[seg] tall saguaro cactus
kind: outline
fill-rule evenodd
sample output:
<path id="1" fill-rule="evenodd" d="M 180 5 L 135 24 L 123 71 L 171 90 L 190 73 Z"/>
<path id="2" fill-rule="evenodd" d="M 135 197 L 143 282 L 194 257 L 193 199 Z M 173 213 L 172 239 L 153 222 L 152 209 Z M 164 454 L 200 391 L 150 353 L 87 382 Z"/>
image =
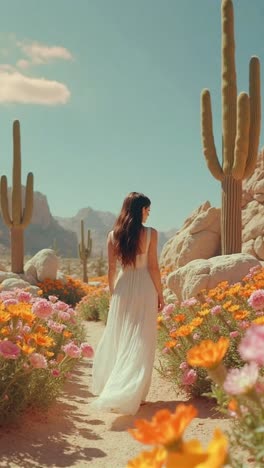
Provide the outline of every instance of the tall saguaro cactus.
<path id="1" fill-rule="evenodd" d="M 0 187 L 1 195 L 1 209 L 4 222 L 9 227 L 11 235 L 11 268 L 14 273 L 23 273 L 24 253 L 24 230 L 30 222 L 31 220 L 33 209 L 33 175 L 30 171 L 27 176 L 25 199 L 25 204 L 23 209 L 22 198 L 21 173 L 21 153 L 20 130 L 20 126 L 19 121 L 14 121 L 13 126 L 13 181 L 11 205 L 11 214 L 9 213 L 8 196 L 8 189 L 7 178 L 5 175 L 1 177 Z"/>
<path id="2" fill-rule="evenodd" d="M 85 247 L 84 234 L 84 222 L 85 221 L 81 220 L 81 241 L 79 244 L 79 254 L 83 267 L 83 282 L 89 283 L 88 282 L 87 265 L 87 261 L 91 254 L 92 248 L 92 240 L 90 231 L 88 228 L 87 237 L 87 244 Z"/>
<path id="3" fill-rule="evenodd" d="M 249 74 L 249 94 L 242 92 L 237 97 L 236 71 L 235 62 L 234 17 L 232 0 L 222 0 L 222 166 L 217 156 L 214 140 L 210 92 L 206 89 L 202 91 L 201 98 L 202 136 L 203 150 L 208 167 L 214 177 L 222 183 L 221 235 L 222 254 L 229 254 L 241 252 L 242 240 L 241 202 L 242 198 L 242 180 L 248 177 L 253 173 L 256 163 L 259 143 L 261 115 L 260 78 L 260 63 L 258 57 L 252 57 L 250 61 Z"/>

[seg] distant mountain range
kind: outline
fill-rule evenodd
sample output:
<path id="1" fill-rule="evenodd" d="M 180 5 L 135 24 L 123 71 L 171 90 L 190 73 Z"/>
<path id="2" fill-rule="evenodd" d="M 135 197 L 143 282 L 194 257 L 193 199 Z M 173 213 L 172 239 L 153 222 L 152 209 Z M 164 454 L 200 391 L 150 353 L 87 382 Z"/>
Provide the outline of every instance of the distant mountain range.
<path id="1" fill-rule="evenodd" d="M 94 210 L 90 207 L 80 209 L 75 216 L 67 218 L 56 216 L 52 216 L 46 196 L 41 193 L 36 191 L 34 194 L 34 207 L 32 221 L 25 231 L 25 254 L 32 255 L 44 248 L 53 248 L 57 250 L 59 254 L 68 257 L 78 257 L 78 244 L 80 236 L 80 228 L 81 220 L 83 219 L 86 232 L 90 229 L 93 242 L 92 256 L 97 256 L 101 254 L 106 255 L 106 242 L 107 234 L 112 228 L 115 221 L 116 217 L 113 213 Z M 9 231 L 0 216 L 0 253 L 2 249 L 9 249 Z M 159 243 L 158 247 L 159 253 L 167 240 L 172 237 L 177 230 L 173 229 L 167 232 L 159 232 Z"/>

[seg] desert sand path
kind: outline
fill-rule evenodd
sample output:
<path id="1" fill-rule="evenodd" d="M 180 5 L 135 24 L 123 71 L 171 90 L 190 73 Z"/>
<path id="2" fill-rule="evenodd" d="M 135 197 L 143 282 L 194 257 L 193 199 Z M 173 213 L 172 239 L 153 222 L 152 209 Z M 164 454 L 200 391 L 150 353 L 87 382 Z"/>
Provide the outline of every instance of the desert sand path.
<path id="1" fill-rule="evenodd" d="M 137 418 L 150 418 L 158 409 L 165 408 L 173 409 L 181 400 L 172 389 L 170 384 L 162 379 L 158 372 L 154 370 L 151 389 L 148 398 L 148 404 L 140 408 L 137 417 L 97 413 L 89 411 L 89 402 L 93 397 L 89 391 L 91 379 L 91 369 L 92 363 L 86 359 L 80 364 L 71 381 L 67 383 L 64 393 L 58 402 L 45 414 L 35 413 L 26 415 L 19 423 L 12 427 L 6 428 L 0 428 L 0 467 L 14 468 L 49 467 L 90 467 L 125 468 L 127 461 L 137 455 L 145 447 L 133 440 L 127 432 L 127 428 L 133 427 L 133 421 Z M 202 398 L 190 401 L 199 409 L 199 417 L 192 422 L 186 434 L 190 438 L 197 437 L 205 443 L 209 440 L 215 427 L 228 428 L 228 421 L 219 417 L 215 412 L 210 403 Z M 89 322 L 87 326 L 87 341 L 95 347 L 102 333 L 104 327 L 101 323 Z"/>

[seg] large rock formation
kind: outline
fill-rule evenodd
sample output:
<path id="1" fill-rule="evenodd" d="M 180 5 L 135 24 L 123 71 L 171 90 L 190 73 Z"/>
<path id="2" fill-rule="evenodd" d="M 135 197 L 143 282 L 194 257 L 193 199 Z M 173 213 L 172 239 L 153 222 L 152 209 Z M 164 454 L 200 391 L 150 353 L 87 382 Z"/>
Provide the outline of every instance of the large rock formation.
<path id="1" fill-rule="evenodd" d="M 172 269 L 176 269 L 185 265 L 194 259 L 201 258 L 207 259 L 220 254 L 220 209 L 212 207 L 208 201 L 207 201 L 193 212 L 186 220 L 182 228 L 167 242 L 163 248 L 160 259 L 161 265 Z"/>
<path id="2" fill-rule="evenodd" d="M 203 289 L 210 289 L 215 287 L 220 282 L 227 281 L 231 284 L 241 281 L 244 276 L 249 272 L 250 268 L 261 265 L 260 261 L 248 254 L 242 253 L 241 254 L 223 255 L 205 260 L 206 259 L 199 259 L 191 261 L 186 265 L 169 274 L 167 282 L 169 289 L 174 292 L 177 297 L 177 299 L 181 301 L 195 296 Z"/>
<path id="3" fill-rule="evenodd" d="M 250 254 L 261 260 L 264 260 L 264 151 L 262 150 L 259 155 L 256 168 L 251 177 L 244 183 L 243 187 L 242 210 L 242 226 L 243 224 L 242 238 L 243 244 L 242 251 Z"/>

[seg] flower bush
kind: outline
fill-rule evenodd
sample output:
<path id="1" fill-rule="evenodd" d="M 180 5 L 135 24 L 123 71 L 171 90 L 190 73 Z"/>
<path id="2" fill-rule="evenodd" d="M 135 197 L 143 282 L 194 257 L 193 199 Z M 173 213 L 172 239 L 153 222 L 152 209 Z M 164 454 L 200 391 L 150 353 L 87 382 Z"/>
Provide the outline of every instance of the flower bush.
<path id="1" fill-rule="evenodd" d="M 0 421 L 4 422 L 15 417 L 29 406 L 48 406 L 59 393 L 64 382 L 69 376 L 71 371 L 78 360 L 82 357 L 93 357 L 93 350 L 88 343 L 83 342 L 83 329 L 76 312 L 67 304 L 52 296 L 47 299 L 32 296 L 28 291 L 18 290 L 0 292 Z"/>
<path id="2" fill-rule="evenodd" d="M 188 393 L 199 395 L 209 391 L 211 387 L 211 381 L 204 367 L 198 367 L 187 363 L 187 355 L 190 348 L 204 340 L 210 340 L 216 343 L 222 336 L 222 343 L 227 343 L 228 339 L 228 348 L 224 358 L 224 363 L 227 368 L 235 367 L 240 368 L 243 364 L 243 357 L 238 351 L 239 342 L 251 324 L 264 324 L 264 269 L 260 267 L 254 267 L 241 282 L 231 285 L 226 282 L 222 282 L 215 288 L 208 291 L 202 291 L 198 298 L 192 298 L 179 303 L 167 304 L 158 318 L 158 325 L 159 333 L 158 338 L 159 346 L 162 351 L 163 357 L 159 371 Z M 207 343 L 208 357 L 213 350 Z M 205 350 L 201 350 L 202 357 Z M 223 359 L 219 355 L 219 360 Z"/>
<path id="3" fill-rule="evenodd" d="M 61 280 L 55 279 L 57 280 L 46 279 L 42 282 L 37 283 L 37 286 L 41 289 L 43 298 L 47 298 L 51 295 L 54 295 L 62 301 L 74 307 L 87 293 L 89 287 L 84 283 L 69 276 L 67 276 L 65 282 Z"/>
<path id="4" fill-rule="evenodd" d="M 91 278 L 91 283 L 88 287 L 86 296 L 82 298 L 82 299 L 77 306 L 76 309 L 83 319 L 88 320 L 101 320 L 106 324 L 109 307 L 110 295 L 108 286 L 107 277 L 106 276 L 102 277 Z"/>
<path id="5" fill-rule="evenodd" d="M 149 452 L 145 451 L 141 453 L 138 457 L 128 462 L 127 468 L 138 468 L 143 467 L 148 468 L 174 468 L 178 467 L 193 468 L 219 468 L 224 466 L 228 458 L 228 441 L 226 436 L 218 429 L 215 430 L 213 438 L 205 451 L 199 441 L 195 440 L 185 441 L 183 435 L 186 428 L 197 414 L 197 410 L 191 405 L 179 404 L 176 408 L 175 412 L 171 413 L 166 409 L 158 411 L 153 417 L 151 422 L 143 419 L 135 421 L 136 429 L 130 429 L 129 431 L 132 436 L 141 443 L 154 446 L 153 450 Z"/>
<path id="6" fill-rule="evenodd" d="M 264 467 L 264 353 L 264 326 L 253 324 L 245 333 L 239 344 L 238 349 L 241 358 L 245 361 L 243 367 L 239 368 L 233 368 L 228 370 L 220 359 L 221 353 L 220 351 L 214 365 L 208 369 L 206 357 L 195 360 L 196 356 L 200 356 L 201 349 L 206 350 L 206 354 L 210 353 L 210 346 L 206 341 L 199 343 L 200 351 L 195 347 L 189 350 L 187 359 L 189 364 L 199 366 L 206 368 L 208 373 L 214 384 L 211 394 L 217 400 L 220 410 L 233 416 L 233 425 L 232 430 L 229 435 L 231 444 L 234 448 L 241 447 L 243 451 L 251 456 L 251 460 L 259 467 Z M 231 466 L 241 466 L 240 461 L 234 459 Z M 252 304 L 254 300 L 251 295 L 249 302 L 256 307 L 256 303 Z"/>

